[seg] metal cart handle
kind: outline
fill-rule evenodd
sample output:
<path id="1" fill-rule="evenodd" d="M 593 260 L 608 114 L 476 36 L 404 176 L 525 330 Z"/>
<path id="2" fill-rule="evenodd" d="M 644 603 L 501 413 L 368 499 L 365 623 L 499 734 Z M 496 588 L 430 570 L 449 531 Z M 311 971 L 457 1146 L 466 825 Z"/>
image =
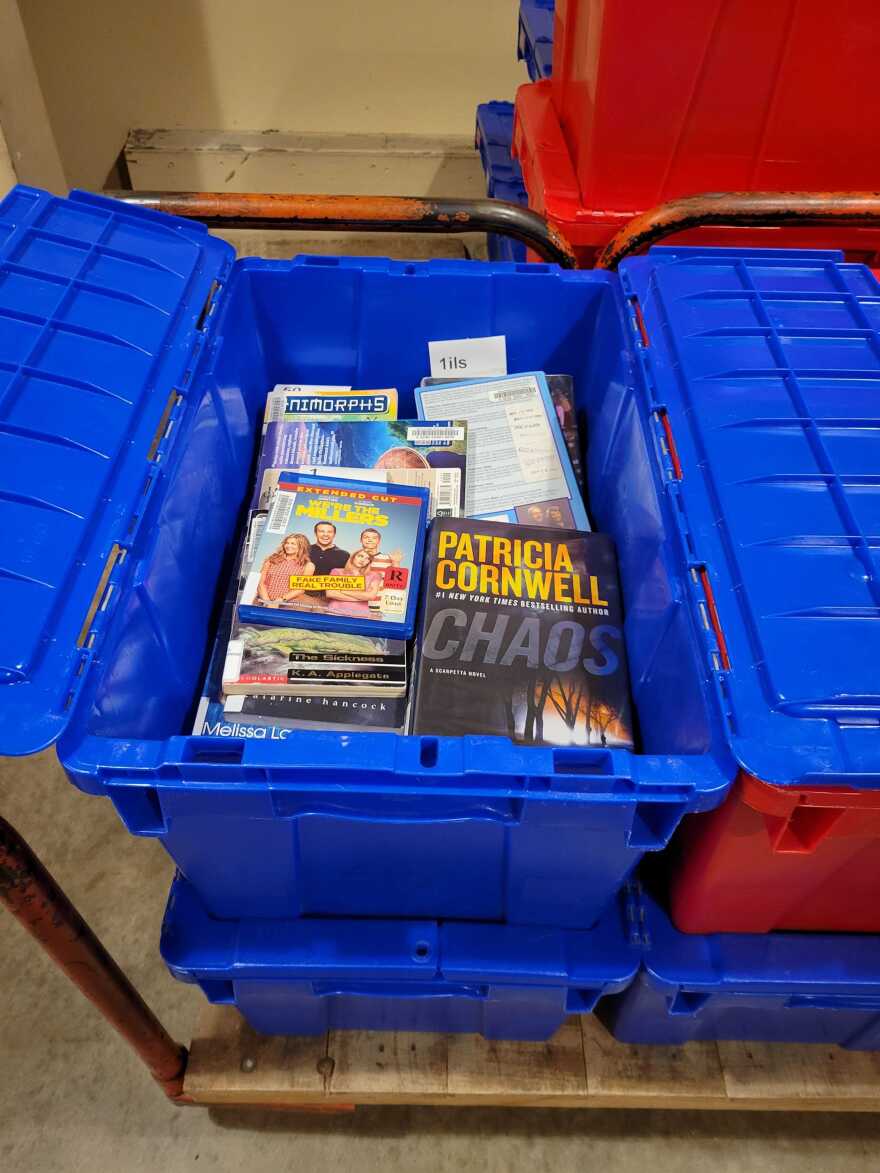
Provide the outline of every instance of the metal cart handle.
<path id="1" fill-rule="evenodd" d="M 144 192 L 112 191 L 104 193 L 126 204 L 199 220 L 211 228 L 301 230 L 305 229 L 443 233 L 490 232 L 512 237 L 528 246 L 544 260 L 568 269 L 577 267 L 574 252 L 566 238 L 537 213 L 517 204 L 491 199 L 473 199 L 270 193 Z"/>
<path id="2" fill-rule="evenodd" d="M 880 192 L 724 192 L 700 194 L 669 201 L 634 217 L 607 245 L 596 261 L 596 268 L 615 270 L 622 260 L 673 234 L 708 225 L 731 227 L 818 226 L 842 225 L 880 228 Z"/>

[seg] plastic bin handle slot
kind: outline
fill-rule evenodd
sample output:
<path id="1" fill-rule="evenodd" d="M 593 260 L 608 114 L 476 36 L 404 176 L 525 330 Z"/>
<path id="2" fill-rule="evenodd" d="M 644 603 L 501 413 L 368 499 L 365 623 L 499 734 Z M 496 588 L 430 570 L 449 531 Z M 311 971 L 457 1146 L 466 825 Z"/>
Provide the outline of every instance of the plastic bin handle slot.
<path id="1" fill-rule="evenodd" d="M 466 998 L 474 1000 L 486 1000 L 489 996 L 489 987 L 480 985 L 459 985 L 444 983 L 440 986 L 425 986 L 419 987 L 414 984 L 396 984 L 372 982 L 345 984 L 337 982 L 316 982 L 311 983 L 312 993 L 320 997 L 346 996 L 353 997 L 364 996 L 414 999 L 447 998 Z"/>
<path id="2" fill-rule="evenodd" d="M 627 836 L 627 843 L 629 847 L 648 851 L 661 849 L 665 847 L 689 808 L 687 802 L 656 802 L 645 801 L 636 803 L 634 810 L 633 821 Z"/>
<path id="3" fill-rule="evenodd" d="M 880 1012 L 880 994 L 874 995 L 826 995 L 794 995 L 784 1002 L 784 1009 L 814 1009 Z"/>
<path id="4" fill-rule="evenodd" d="M 490 797 L 483 795 L 466 796 L 459 792 L 445 794 L 442 789 L 393 784 L 359 787 L 353 784 L 333 789 L 331 785 L 319 783 L 287 791 L 281 786 L 271 789 L 269 795 L 274 817 L 286 819 L 309 817 L 335 818 L 372 824 L 376 822 L 410 824 L 436 824 L 451 823 L 461 819 L 488 821 L 517 826 L 522 820 L 523 797 Z M 377 799 L 381 799 L 381 820 L 377 810 Z"/>
<path id="5" fill-rule="evenodd" d="M 598 989 L 570 989 L 566 996 L 566 1013 L 571 1014 L 592 1013 L 603 994 L 603 988 Z"/>
<path id="6" fill-rule="evenodd" d="M 680 990 L 668 1001 L 668 1015 L 673 1016 L 692 1016 L 700 1012 L 712 995 L 707 992 L 701 992 Z"/>
<path id="7" fill-rule="evenodd" d="M 834 827 L 844 813 L 844 809 L 834 808 L 800 806 L 795 808 L 787 818 L 766 814 L 765 823 L 773 850 L 780 854 L 811 854 L 830 835 Z"/>

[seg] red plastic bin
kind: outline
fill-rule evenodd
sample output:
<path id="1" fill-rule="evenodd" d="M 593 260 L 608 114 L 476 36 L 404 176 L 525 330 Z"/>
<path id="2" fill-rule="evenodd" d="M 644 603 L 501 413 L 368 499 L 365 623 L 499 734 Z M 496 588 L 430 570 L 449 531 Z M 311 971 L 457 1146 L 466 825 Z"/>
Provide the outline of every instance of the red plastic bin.
<path id="1" fill-rule="evenodd" d="M 649 199 L 644 204 L 618 210 L 584 199 L 551 95 L 551 79 L 520 86 L 516 98 L 512 153 L 520 163 L 530 208 L 539 212 L 572 243 L 580 267 L 592 267 L 599 252 L 630 219 L 656 202 Z M 849 261 L 880 265 L 880 229 L 833 226 L 819 227 L 705 227 L 670 236 L 668 243 L 700 246 L 794 248 L 840 248 Z M 704 180 L 695 180 L 692 191 L 709 191 L 715 186 L 709 171 Z"/>
<path id="2" fill-rule="evenodd" d="M 880 186 L 880 156 L 870 148 L 880 117 L 880 92 L 875 71 L 880 49 L 880 26 L 876 0 L 840 0 L 831 10 L 823 0 L 681 0 L 671 4 L 648 0 L 556 0 L 551 94 L 585 207 L 623 212 L 645 209 L 680 195 L 727 190 L 870 190 Z"/>
<path id="3" fill-rule="evenodd" d="M 713 812 L 684 820 L 673 848 L 674 863 L 670 885 L 670 909 L 677 928 L 688 933 L 762 933 L 777 930 L 863 932 L 880 933 L 880 792 L 833 787 L 800 789 L 772 786 L 742 773 L 725 802 Z"/>

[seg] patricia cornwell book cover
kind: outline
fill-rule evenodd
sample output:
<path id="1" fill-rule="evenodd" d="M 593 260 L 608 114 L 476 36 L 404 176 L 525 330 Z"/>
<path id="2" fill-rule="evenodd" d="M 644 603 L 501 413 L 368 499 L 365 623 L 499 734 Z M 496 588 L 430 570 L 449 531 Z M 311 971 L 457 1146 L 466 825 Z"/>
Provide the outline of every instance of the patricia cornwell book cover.
<path id="1" fill-rule="evenodd" d="M 449 735 L 484 734 L 507 736 L 517 743 L 536 745 L 633 747 L 631 710 L 616 559 L 612 540 L 604 534 L 553 530 L 470 519 L 436 519 L 431 526 L 424 576 L 425 585 L 413 733 Z"/>

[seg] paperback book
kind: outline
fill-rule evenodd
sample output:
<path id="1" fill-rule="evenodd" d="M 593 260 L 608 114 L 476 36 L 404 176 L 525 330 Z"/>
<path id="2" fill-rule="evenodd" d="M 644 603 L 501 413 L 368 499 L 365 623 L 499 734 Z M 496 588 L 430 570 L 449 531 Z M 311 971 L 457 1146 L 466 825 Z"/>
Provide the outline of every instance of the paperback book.
<path id="1" fill-rule="evenodd" d="M 412 732 L 419 734 L 495 734 L 528 745 L 633 747 L 632 718 L 616 560 L 611 539 L 603 534 L 551 530 L 465 519 L 449 519 L 432 523 L 425 568 L 423 613 Z"/>
<path id="2" fill-rule="evenodd" d="M 234 615 L 234 598 L 230 595 L 225 604 L 192 729 L 194 735 L 252 739 L 258 741 L 284 741 L 297 729 L 313 729 L 336 732 L 359 730 L 403 731 L 408 701 L 405 696 L 370 697 L 356 694 L 323 698 L 290 692 L 265 695 L 244 694 L 222 697 L 222 676 Z"/>
<path id="3" fill-rule="evenodd" d="M 403 732 L 406 706 L 405 698 L 378 698 L 360 697 L 324 698 L 294 695 L 272 696 L 239 696 L 230 698 L 226 704 L 207 695 L 200 699 L 193 730 L 194 735 L 246 739 L 258 741 L 284 741 L 296 730 L 321 730 L 331 732 L 376 731 Z"/>
<path id="4" fill-rule="evenodd" d="M 222 675 L 222 693 L 224 697 L 239 694 L 317 693 L 322 691 L 329 695 L 374 693 L 387 696 L 404 695 L 408 674 L 405 642 L 375 636 L 300 628 L 243 624 L 234 618 Z"/>
<path id="5" fill-rule="evenodd" d="M 404 732 L 407 707 L 407 697 L 394 698 L 354 696 L 318 697 L 295 694 L 272 694 L 263 696 L 229 697 L 223 709 L 227 719 L 248 721 L 254 723 L 282 724 L 286 727 L 342 731 L 392 730 L 396 732 Z"/>
<path id="6" fill-rule="evenodd" d="M 237 613 L 241 622 L 407 638 L 413 632 L 422 559 L 429 491 L 418 486 L 387 485 L 380 488 L 368 483 L 282 471 L 267 515 L 252 514 L 242 567 L 243 585 Z"/>
<path id="7" fill-rule="evenodd" d="M 295 384 L 276 384 L 268 394 L 264 414 L 264 431 L 268 423 L 301 420 L 315 420 L 331 418 L 354 421 L 363 420 L 394 420 L 397 415 L 397 390 L 393 388 L 378 390 L 353 390 L 347 386 Z"/>
<path id="8" fill-rule="evenodd" d="M 467 427 L 465 421 L 447 420 L 440 421 L 408 420 L 356 422 L 335 419 L 316 421 L 299 420 L 271 422 L 266 430 L 259 455 L 253 509 L 268 509 L 280 472 L 284 470 L 385 484 L 416 485 L 429 490 L 429 516 L 460 516 L 464 514 L 466 475 Z"/>

